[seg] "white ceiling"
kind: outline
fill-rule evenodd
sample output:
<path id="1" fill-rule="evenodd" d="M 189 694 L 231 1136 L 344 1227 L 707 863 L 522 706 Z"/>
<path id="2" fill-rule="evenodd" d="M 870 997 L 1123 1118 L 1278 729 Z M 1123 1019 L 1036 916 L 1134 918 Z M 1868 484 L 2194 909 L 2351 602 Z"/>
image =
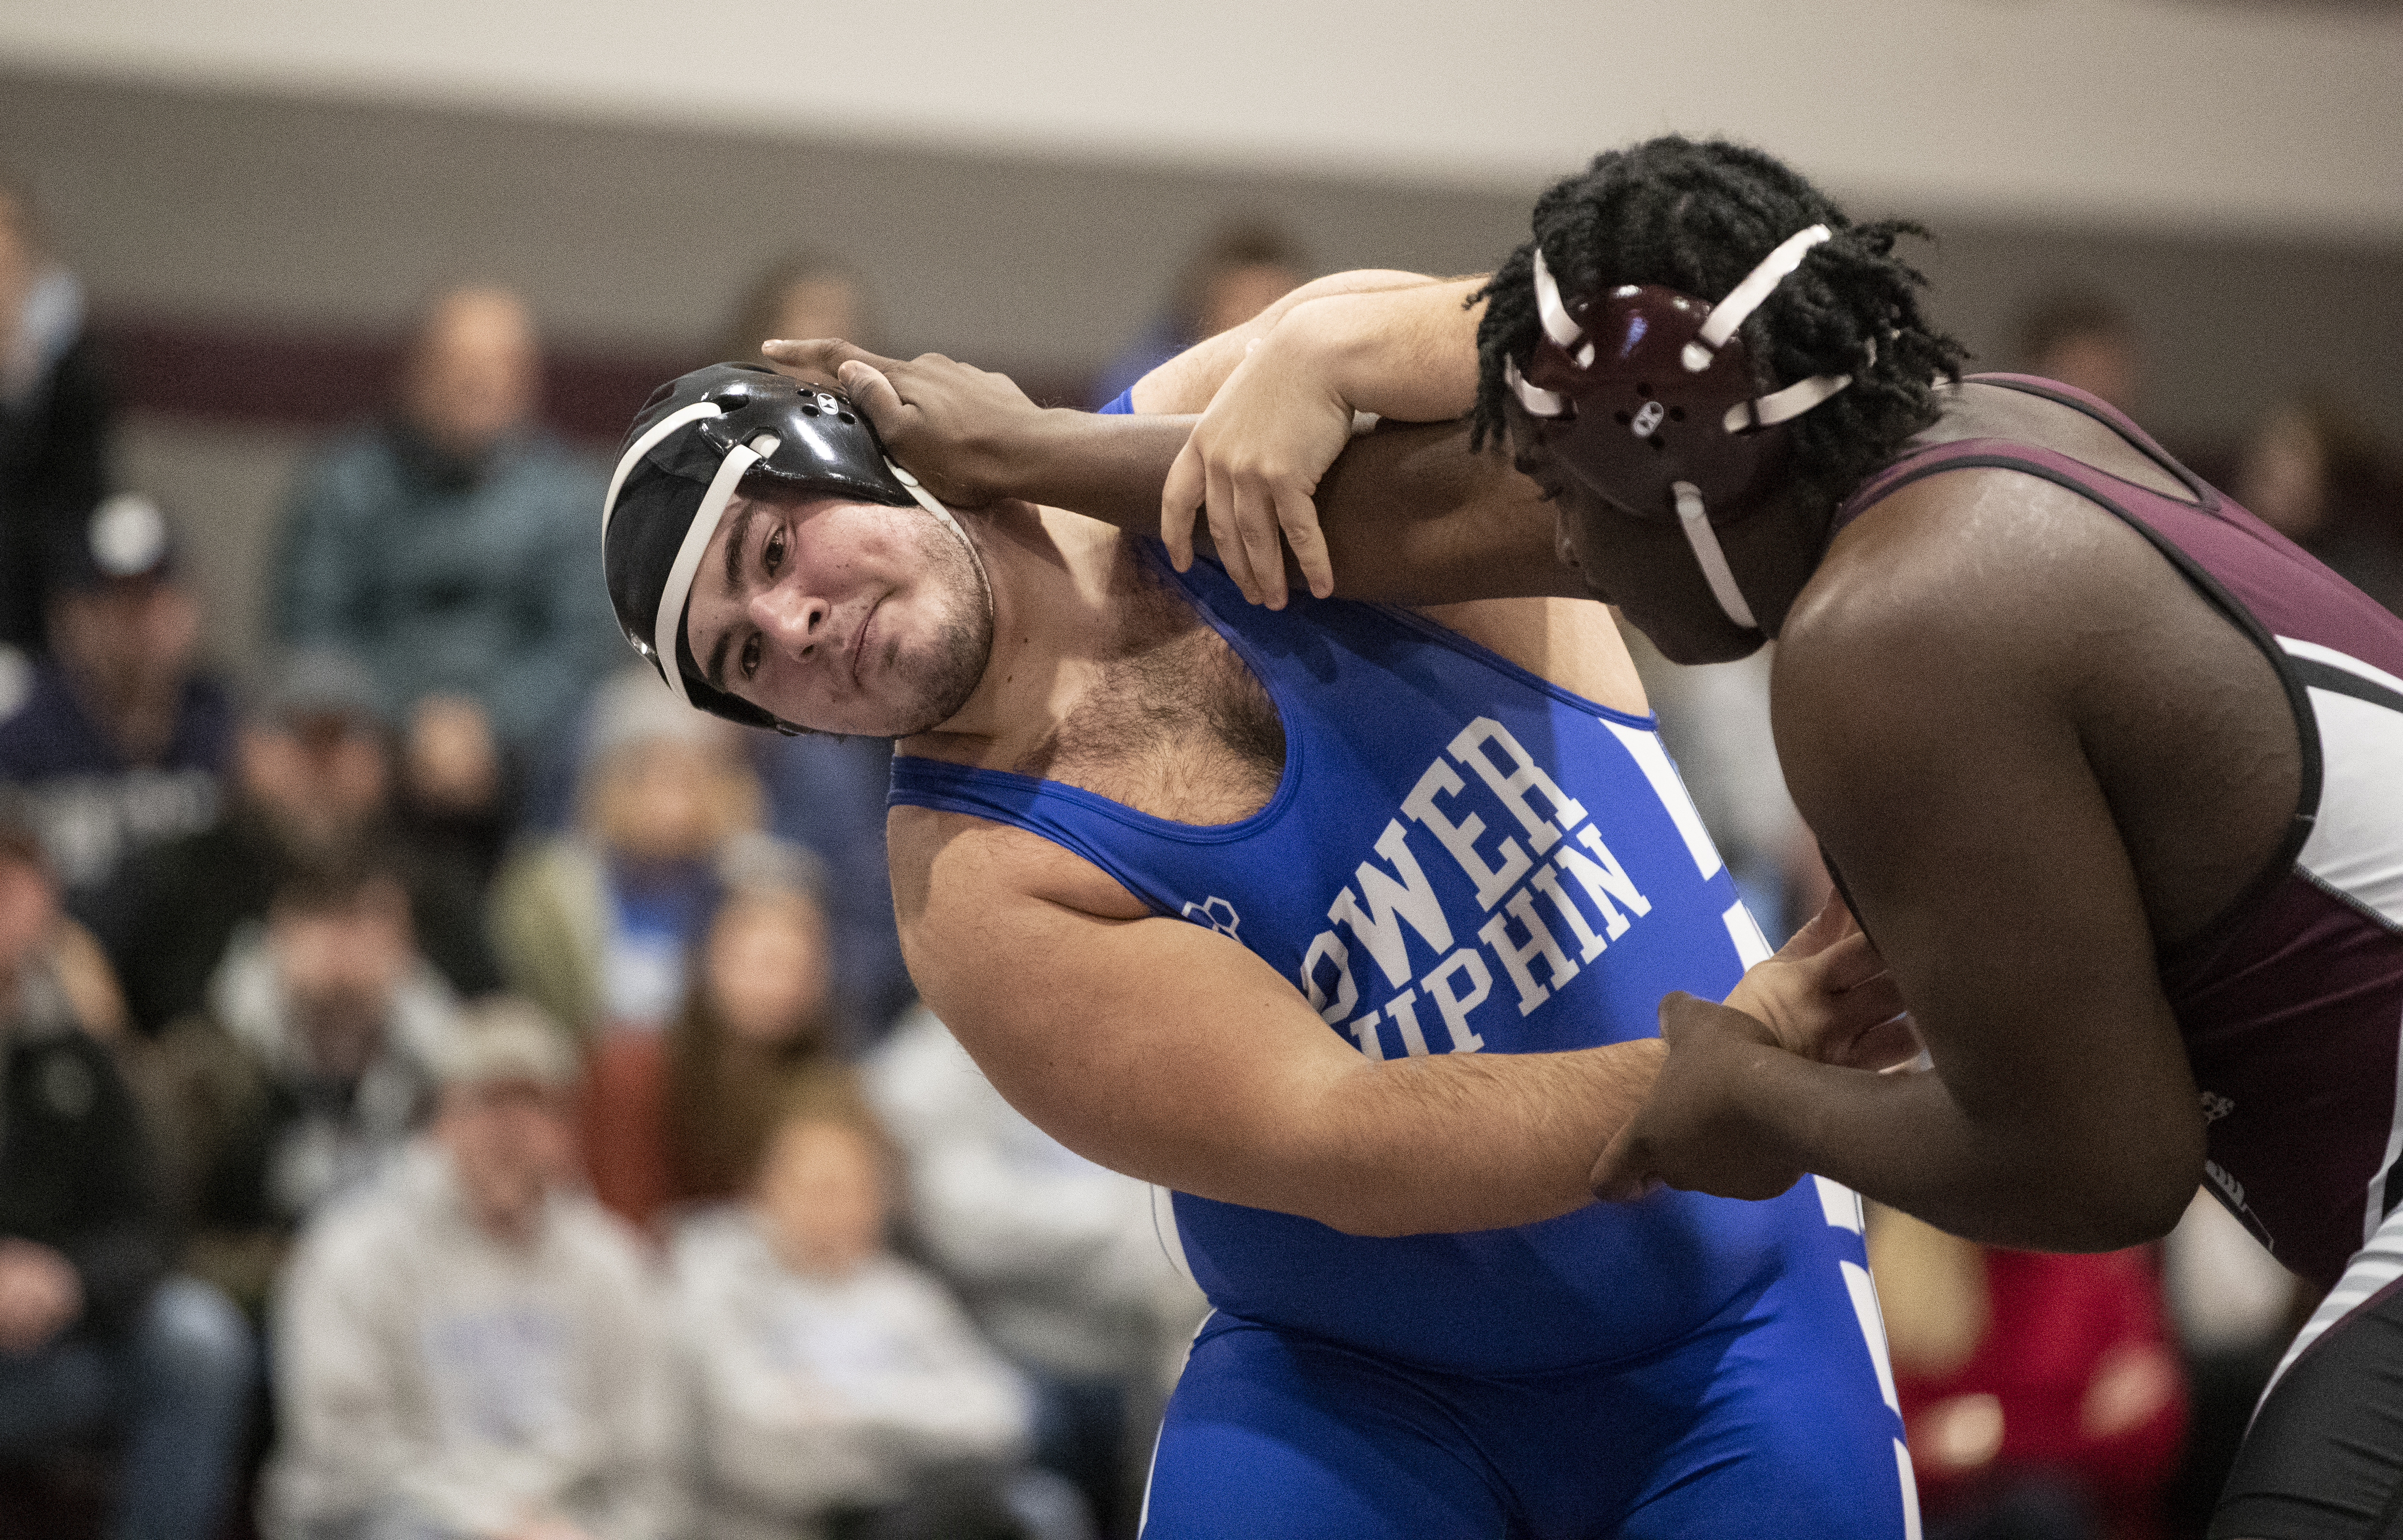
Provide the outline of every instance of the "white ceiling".
<path id="1" fill-rule="evenodd" d="M 1665 130 L 1730 132 L 1769 146 L 1854 198 L 1947 212 L 2390 240 L 2403 236 L 2403 9 L 2212 4 L 2182 0 L 1394 0 L 1374 6 L 1263 0 L 1146 5 L 1140 0 L 913 0 L 907 7 L 778 0 L 706 7 L 631 0 L 409 0 L 372 6 L 320 0 L 0 0 L 0 63 L 118 77 L 1050 156 L 1343 173 L 1421 182 L 1528 187 L 1571 168 L 1599 146 Z"/>

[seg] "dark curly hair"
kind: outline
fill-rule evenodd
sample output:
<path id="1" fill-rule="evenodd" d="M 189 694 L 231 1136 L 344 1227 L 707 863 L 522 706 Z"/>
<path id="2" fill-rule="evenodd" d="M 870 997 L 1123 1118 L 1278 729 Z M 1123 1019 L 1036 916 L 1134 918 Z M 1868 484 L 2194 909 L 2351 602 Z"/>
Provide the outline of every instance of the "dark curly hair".
<path id="1" fill-rule="evenodd" d="M 1938 378 L 1956 380 L 1966 350 L 1927 323 L 1919 302 L 1925 277 L 1891 255 L 1897 237 L 1930 233 L 1905 220 L 1855 225 L 1801 175 L 1761 151 L 1721 140 L 1695 142 L 1673 134 L 1599 155 L 1584 173 L 1553 185 L 1535 203 L 1534 242 L 1520 246 L 1470 302 L 1488 302 L 1479 331 L 1479 378 L 1471 444 L 1500 439 L 1505 424 L 1505 361 L 1530 354 L 1540 327 L 1532 277 L 1533 253 L 1540 243 L 1549 268 L 1572 298 L 1625 284 L 1653 284 L 1715 301 L 1787 236 L 1817 223 L 1832 232 L 1743 325 L 1742 333 L 1765 391 L 1820 373 L 1850 373 L 1852 386 L 1790 424 L 1795 492 L 1828 501 L 1846 493 L 1938 413 L 1932 388 Z"/>

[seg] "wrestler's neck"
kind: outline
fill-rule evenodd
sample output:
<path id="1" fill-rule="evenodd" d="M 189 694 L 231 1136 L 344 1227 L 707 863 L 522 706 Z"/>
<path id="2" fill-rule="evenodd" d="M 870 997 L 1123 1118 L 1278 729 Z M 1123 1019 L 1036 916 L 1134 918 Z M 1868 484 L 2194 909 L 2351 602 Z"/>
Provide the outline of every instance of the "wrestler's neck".
<path id="1" fill-rule="evenodd" d="M 1012 765 L 1071 715 L 1132 645 L 1127 603 L 1145 587 L 1132 542 L 1113 527 L 1061 509 L 1013 502 L 967 519 L 993 593 L 993 637 L 990 658 L 977 688 L 961 710 L 938 728 L 900 742 L 904 754 L 981 765 Z"/>

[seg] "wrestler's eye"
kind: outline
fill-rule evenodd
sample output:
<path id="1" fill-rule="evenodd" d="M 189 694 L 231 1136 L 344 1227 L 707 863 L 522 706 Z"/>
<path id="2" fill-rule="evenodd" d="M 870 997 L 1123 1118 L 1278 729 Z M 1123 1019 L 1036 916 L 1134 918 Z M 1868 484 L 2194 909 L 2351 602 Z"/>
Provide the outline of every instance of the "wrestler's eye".
<path id="1" fill-rule="evenodd" d="M 746 681 L 754 679 L 761 659 L 763 643 L 761 634 L 755 631 L 744 642 L 739 658 L 738 668 L 741 677 Z"/>
<path id="2" fill-rule="evenodd" d="M 785 553 L 785 533 L 782 526 L 772 528 L 763 545 L 762 564 L 765 575 L 772 581 L 777 575 Z"/>

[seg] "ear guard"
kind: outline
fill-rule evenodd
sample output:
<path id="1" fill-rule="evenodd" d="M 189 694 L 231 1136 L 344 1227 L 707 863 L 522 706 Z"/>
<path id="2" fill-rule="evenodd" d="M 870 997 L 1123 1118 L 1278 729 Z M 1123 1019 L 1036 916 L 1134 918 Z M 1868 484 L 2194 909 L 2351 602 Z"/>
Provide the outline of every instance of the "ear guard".
<path id="1" fill-rule="evenodd" d="M 1781 425 L 1849 386 L 1850 375 L 1822 375 L 1757 396 L 1757 376 L 1738 327 L 1829 230 L 1815 225 L 1781 243 L 1716 306 L 1660 285 L 1622 285 L 1574 309 L 1565 303 L 1538 247 L 1534 257 L 1534 280 L 1542 330 L 1523 374 L 1511 360 L 1505 377 L 1534 437 L 1594 490 L 1641 518 L 1676 520 L 1683 529 L 1723 611 L 1741 628 L 1757 628 L 1712 530 L 1747 517 L 1765 504 L 1783 472 L 1787 448 Z"/>
<path id="2" fill-rule="evenodd" d="M 897 506 L 917 503 L 941 520 L 974 556 L 976 550 L 949 511 L 886 457 L 870 423 L 840 391 L 802 383 L 760 366 L 721 363 L 685 375 L 656 391 L 632 426 L 609 485 L 603 513 L 604 575 L 617 619 L 629 643 L 656 668 L 673 691 L 692 705 L 729 720 L 789 733 L 799 730 L 766 711 L 709 685 L 686 634 L 685 617 L 699 565 L 725 509 L 739 488 L 756 477 L 799 493 Z"/>

